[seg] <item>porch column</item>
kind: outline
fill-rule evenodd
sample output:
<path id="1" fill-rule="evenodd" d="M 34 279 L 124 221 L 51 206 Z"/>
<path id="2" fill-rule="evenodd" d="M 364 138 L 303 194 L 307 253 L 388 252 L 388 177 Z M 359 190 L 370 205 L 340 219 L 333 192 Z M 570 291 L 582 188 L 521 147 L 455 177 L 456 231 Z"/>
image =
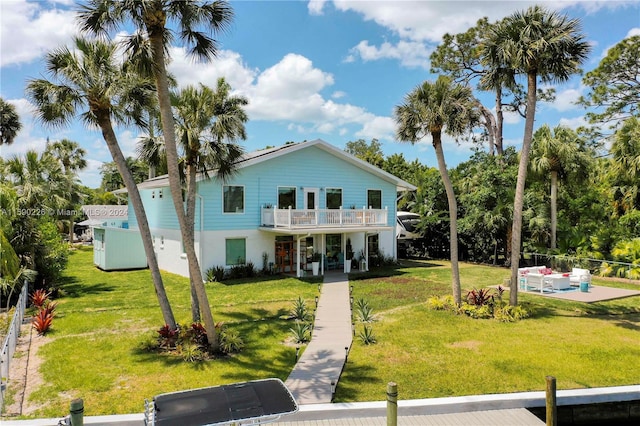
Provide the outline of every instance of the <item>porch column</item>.
<path id="1" fill-rule="evenodd" d="M 296 249 L 295 253 L 296 261 L 296 275 L 299 279 L 301 277 L 300 260 L 300 239 L 302 238 L 296 238 Z"/>
<path id="2" fill-rule="evenodd" d="M 325 238 L 326 236 L 325 234 L 321 234 L 321 239 L 320 237 L 321 243 L 321 251 L 322 257 L 321 255 L 320 275 L 324 275 L 324 262 L 326 255 L 326 242 Z"/>
<path id="3" fill-rule="evenodd" d="M 364 234 L 364 243 L 365 263 L 366 267 L 365 271 L 369 271 L 368 262 L 368 256 L 369 258 L 368 249 L 368 234 L 366 231 Z"/>

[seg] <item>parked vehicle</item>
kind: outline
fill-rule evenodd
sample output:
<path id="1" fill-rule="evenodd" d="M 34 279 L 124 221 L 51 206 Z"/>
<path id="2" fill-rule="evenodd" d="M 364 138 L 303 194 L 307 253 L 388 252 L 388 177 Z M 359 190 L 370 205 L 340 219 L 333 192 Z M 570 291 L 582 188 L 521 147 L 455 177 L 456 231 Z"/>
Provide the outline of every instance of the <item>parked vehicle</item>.
<path id="1" fill-rule="evenodd" d="M 408 249 L 413 247 L 417 243 L 422 241 L 423 237 L 418 231 L 417 227 L 421 220 L 420 214 L 409 212 L 398 211 L 396 217 L 396 235 L 398 251 L 398 257 L 406 257 Z"/>

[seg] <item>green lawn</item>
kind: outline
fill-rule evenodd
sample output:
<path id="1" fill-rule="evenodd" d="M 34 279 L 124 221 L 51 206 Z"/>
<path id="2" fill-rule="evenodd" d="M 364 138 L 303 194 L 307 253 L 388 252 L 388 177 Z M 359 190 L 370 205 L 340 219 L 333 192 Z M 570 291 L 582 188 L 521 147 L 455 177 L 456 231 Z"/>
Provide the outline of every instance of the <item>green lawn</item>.
<path id="1" fill-rule="evenodd" d="M 640 384 L 640 371 L 635 367 L 640 356 L 640 297 L 589 305 L 526 295 L 521 295 L 521 301 L 533 314 L 532 318 L 516 323 L 507 324 L 489 320 L 475 320 L 445 312 L 428 310 L 424 303 L 429 296 L 449 294 L 450 290 L 450 269 L 447 262 L 408 262 L 404 267 L 383 271 L 383 277 L 353 280 L 354 296 L 367 298 L 380 319 L 373 326 L 379 343 L 366 347 L 356 339 L 337 391 L 336 401 L 383 400 L 387 381 L 397 381 L 401 399 L 534 390 L 543 390 L 545 375 L 556 375 L 559 389 L 569 388 Z M 59 417 L 67 414 L 69 401 L 74 398 L 84 398 L 86 415 L 116 414 L 142 412 L 144 399 L 165 392 L 270 377 L 286 378 L 294 363 L 294 348 L 284 343 L 291 323 L 279 318 L 287 313 L 298 296 L 303 296 L 312 307 L 318 285 L 291 278 L 207 285 L 215 319 L 239 330 L 246 343 L 245 351 L 232 357 L 199 363 L 187 363 L 141 350 L 162 322 L 148 271 L 101 272 L 92 265 L 92 251 L 83 249 L 71 255 L 49 343 L 39 350 L 44 361 L 40 369 L 46 383 L 32 395 L 32 402 L 44 404 L 36 417 Z M 461 276 L 464 289 L 500 284 L 510 275 L 506 269 L 462 263 Z M 165 286 L 178 321 L 185 324 L 190 319 L 188 280 L 165 272 Z M 630 288 L 634 285 L 613 283 Z"/>

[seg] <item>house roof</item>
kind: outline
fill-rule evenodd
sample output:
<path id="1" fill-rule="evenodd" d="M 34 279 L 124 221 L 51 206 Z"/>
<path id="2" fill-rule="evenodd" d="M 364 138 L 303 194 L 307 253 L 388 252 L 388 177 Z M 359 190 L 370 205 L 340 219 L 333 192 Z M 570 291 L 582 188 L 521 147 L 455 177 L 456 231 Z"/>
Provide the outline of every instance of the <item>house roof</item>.
<path id="1" fill-rule="evenodd" d="M 415 186 L 387 172 L 336 147 L 321 139 L 312 140 L 299 143 L 291 143 L 276 147 L 253 151 L 245 154 L 241 160 L 237 163 L 239 169 L 260 163 L 284 155 L 314 146 L 327 152 L 382 179 L 396 185 L 398 191 L 410 191 L 418 189 Z M 144 181 L 138 185 L 138 189 L 149 189 L 169 186 L 168 174 Z M 127 189 L 123 188 L 112 192 L 117 193 L 126 193 Z M 204 176 L 199 176 L 198 180 L 204 179 Z"/>

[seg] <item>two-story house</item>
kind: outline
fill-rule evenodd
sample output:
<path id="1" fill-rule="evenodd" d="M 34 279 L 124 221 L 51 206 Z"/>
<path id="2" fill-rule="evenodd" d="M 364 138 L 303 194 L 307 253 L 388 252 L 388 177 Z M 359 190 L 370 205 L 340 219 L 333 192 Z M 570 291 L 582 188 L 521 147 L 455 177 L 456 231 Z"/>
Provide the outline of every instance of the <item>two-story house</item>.
<path id="1" fill-rule="evenodd" d="M 258 270 L 266 266 L 279 272 L 294 273 L 299 276 L 309 273 L 314 252 L 321 254 L 320 273 L 329 268 L 343 268 L 347 272 L 352 261 L 348 258 L 355 258 L 360 268 L 366 268 L 366 261 L 373 252 L 396 258 L 396 202 L 399 192 L 415 190 L 414 186 L 321 140 L 315 140 L 247 153 L 238 164 L 238 173 L 226 182 L 218 181 L 213 173 L 211 179 L 199 179 L 197 189 L 195 228 L 195 246 L 203 273 L 213 266 L 229 267 L 251 261 Z M 139 187 L 153 236 L 155 249 L 161 269 L 187 276 L 188 267 L 166 175 L 141 183 Z M 138 228 L 134 212 L 130 206 L 128 227 L 130 232 Z M 101 248 L 108 251 L 108 240 Z"/>

